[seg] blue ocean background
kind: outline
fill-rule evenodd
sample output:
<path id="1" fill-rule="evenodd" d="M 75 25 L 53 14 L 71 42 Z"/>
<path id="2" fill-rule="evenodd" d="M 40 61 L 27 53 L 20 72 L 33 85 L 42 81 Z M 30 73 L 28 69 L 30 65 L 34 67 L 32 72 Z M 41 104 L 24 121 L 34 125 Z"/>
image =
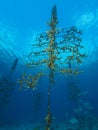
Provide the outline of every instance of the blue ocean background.
<path id="1" fill-rule="evenodd" d="M 13 123 L 17 124 L 22 123 L 39 123 L 39 122 L 43 123 L 44 118 L 47 112 L 47 90 L 48 78 L 46 77 L 39 79 L 39 87 L 34 92 L 30 89 L 26 90 L 27 89 L 19 90 L 19 85 L 18 80 L 21 76 L 24 70 L 26 62 L 28 61 L 27 56 L 32 48 L 31 44 L 35 43 L 34 42 L 34 38 L 38 32 L 39 33 L 44 32 L 48 30 L 47 22 L 50 20 L 52 7 L 56 4 L 57 8 L 57 14 L 59 22 L 58 27 L 63 28 L 71 27 L 72 26 L 76 26 L 84 32 L 82 36 L 83 40 L 83 44 L 86 48 L 84 51 L 88 56 L 81 65 L 82 71 L 84 72 L 80 74 L 79 79 L 80 80 L 79 84 L 82 90 L 89 93 L 84 97 L 84 101 L 89 102 L 93 108 L 92 112 L 98 119 L 98 1 L 94 0 L 88 1 L 90 0 L 68 0 L 70 1 L 62 0 L 35 0 L 37 1 L 31 0 L 0 0 L 0 88 L 6 84 L 7 84 L 6 91 L 8 91 L 8 100 L 4 102 L 0 101 L 0 124 L 6 125 Z M 67 113 L 69 117 L 74 114 L 73 110 L 74 106 L 72 102 L 68 98 L 67 82 L 65 77 L 61 74 L 56 74 L 55 79 L 56 77 L 56 85 L 53 87 L 51 97 L 52 102 L 51 103 L 51 110 L 54 120 L 58 122 L 65 122 Z M 11 68 L 16 58 L 18 58 L 18 62 L 16 67 L 10 80 L 8 84 L 7 80 L 4 78 L 8 78 L 11 72 Z M 0 97 L 2 96 L 2 88 L 0 91 L 1 94 Z M 12 86 L 10 85 L 14 86 L 10 89 L 8 88 Z M 9 83 L 15 83 L 14 85 Z"/>

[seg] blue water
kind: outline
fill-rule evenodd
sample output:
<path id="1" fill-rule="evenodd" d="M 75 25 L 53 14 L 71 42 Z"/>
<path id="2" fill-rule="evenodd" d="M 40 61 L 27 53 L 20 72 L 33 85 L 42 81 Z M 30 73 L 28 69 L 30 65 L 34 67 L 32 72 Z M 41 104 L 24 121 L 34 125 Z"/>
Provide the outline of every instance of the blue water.
<path id="1" fill-rule="evenodd" d="M 20 79 L 22 74 L 28 61 L 28 57 L 27 57 L 29 53 L 32 48 L 31 46 L 34 42 L 34 38 L 37 33 L 44 32 L 48 30 L 47 22 L 49 22 L 51 15 L 51 10 L 55 3 L 57 7 L 57 14 L 59 22 L 58 27 L 61 28 L 68 28 L 75 25 L 76 26 L 83 31 L 82 42 L 85 48 L 84 52 L 88 55 L 86 59 L 81 64 L 80 68 L 84 71 L 79 76 L 79 85 L 82 91 L 88 91 L 88 94 L 84 98 L 84 102 L 89 102 L 93 108 L 92 112 L 98 119 L 98 77 L 98 24 L 98 1 L 96 0 L 88 1 L 90 0 L 71 0 L 67 1 L 61 0 L 35 0 L 37 1 L 31 0 L 0 0 L 0 89 L 0 98 L 3 92 L 4 96 L 0 101 L 0 123 L 5 125 L 9 123 L 38 123 L 43 121 L 47 113 L 47 100 L 48 80 L 47 76 L 40 79 L 38 83 L 38 88 L 34 91 L 31 89 L 26 90 L 26 89 L 19 90 L 20 85 L 17 81 Z M 67 112 L 69 117 L 74 115 L 74 103 L 68 99 L 68 95 L 67 80 L 62 74 L 56 73 L 55 77 L 56 85 L 52 88 L 51 97 L 51 112 L 55 121 L 65 121 Z M 16 57 L 18 60 L 13 70 L 11 78 L 8 78 L 11 74 L 12 67 L 15 62 Z M 7 90 L 1 90 L 5 85 Z M 5 96 L 7 101 L 4 102 L 3 98 L 5 98 Z M 7 83 L 6 79 L 10 79 Z"/>

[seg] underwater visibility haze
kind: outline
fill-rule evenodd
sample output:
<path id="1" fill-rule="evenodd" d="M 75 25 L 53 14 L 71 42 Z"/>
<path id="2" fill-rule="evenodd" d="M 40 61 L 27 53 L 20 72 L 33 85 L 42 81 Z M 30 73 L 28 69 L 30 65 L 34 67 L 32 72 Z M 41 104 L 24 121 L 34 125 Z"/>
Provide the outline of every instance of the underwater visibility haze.
<path id="1" fill-rule="evenodd" d="M 98 130 L 98 5 L 98 0 L 81 0 L 83 1 L 75 0 L 68 0 L 70 1 L 62 0 L 35 0 L 1 0 L 0 3 L 0 130 Z"/>

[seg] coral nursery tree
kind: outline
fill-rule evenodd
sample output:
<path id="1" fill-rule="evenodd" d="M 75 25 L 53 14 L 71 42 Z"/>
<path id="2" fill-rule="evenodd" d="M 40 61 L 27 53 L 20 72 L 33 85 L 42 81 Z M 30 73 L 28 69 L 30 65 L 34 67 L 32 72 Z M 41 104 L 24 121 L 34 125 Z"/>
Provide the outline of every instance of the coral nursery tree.
<path id="1" fill-rule="evenodd" d="M 39 79 L 43 76 L 48 76 L 49 78 L 49 82 L 46 87 L 48 87 L 48 101 L 47 112 L 45 118 L 46 125 L 45 126 L 45 130 L 50 130 L 51 128 L 52 122 L 51 103 L 51 93 L 53 85 L 56 83 L 55 78 L 55 74 L 58 73 L 62 73 L 66 75 L 78 75 L 80 72 L 78 68 L 78 64 L 80 64 L 85 56 L 85 54 L 81 53 L 80 50 L 85 48 L 81 45 L 81 43 L 82 39 L 80 37 L 82 33 L 80 29 L 79 31 L 75 26 L 68 28 L 57 28 L 58 21 L 57 14 L 57 10 L 56 5 L 54 5 L 51 12 L 51 17 L 49 23 L 48 21 L 49 30 L 43 33 L 38 34 L 36 38 L 35 37 L 35 41 L 32 45 L 33 50 L 29 53 L 30 59 L 29 57 L 29 62 L 25 66 L 31 70 L 22 74 L 22 78 L 19 81 L 20 85 L 26 87 L 26 88 L 30 88 L 33 90 L 35 90 L 37 86 L 38 82 Z M 37 71 L 34 75 L 32 72 L 34 67 L 35 70 L 37 67 Z"/>

